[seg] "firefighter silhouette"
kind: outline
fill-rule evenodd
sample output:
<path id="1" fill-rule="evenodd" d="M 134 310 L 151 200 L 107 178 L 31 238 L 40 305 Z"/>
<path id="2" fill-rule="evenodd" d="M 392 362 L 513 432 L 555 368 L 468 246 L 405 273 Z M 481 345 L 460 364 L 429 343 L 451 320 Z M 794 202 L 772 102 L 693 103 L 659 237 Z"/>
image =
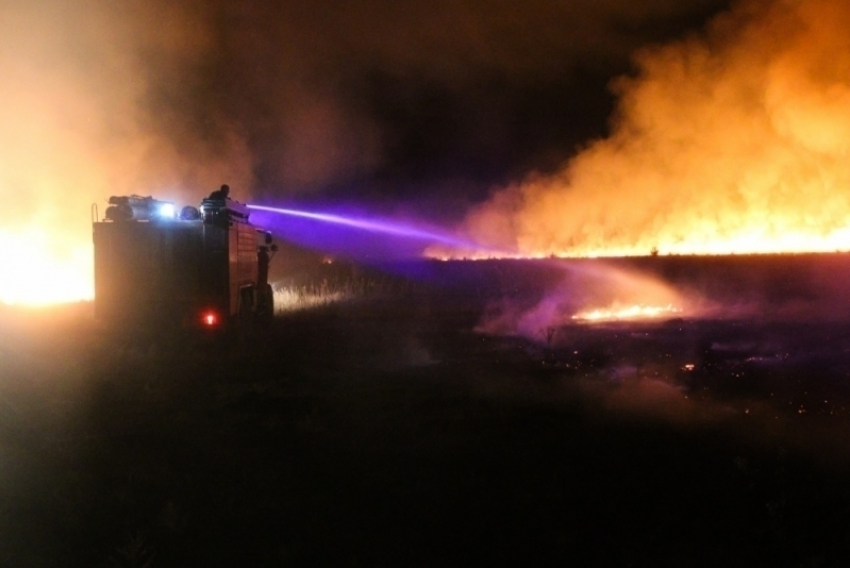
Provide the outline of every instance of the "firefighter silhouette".
<path id="1" fill-rule="evenodd" d="M 257 287 L 262 290 L 268 283 L 270 257 L 269 252 L 269 247 L 265 246 L 260 246 L 257 253 L 258 261 L 258 268 Z"/>
<path id="2" fill-rule="evenodd" d="M 223 201 L 229 199 L 229 194 L 230 188 L 228 184 L 223 184 L 219 189 L 214 191 L 209 195 L 208 199 L 213 200 L 219 200 Z"/>

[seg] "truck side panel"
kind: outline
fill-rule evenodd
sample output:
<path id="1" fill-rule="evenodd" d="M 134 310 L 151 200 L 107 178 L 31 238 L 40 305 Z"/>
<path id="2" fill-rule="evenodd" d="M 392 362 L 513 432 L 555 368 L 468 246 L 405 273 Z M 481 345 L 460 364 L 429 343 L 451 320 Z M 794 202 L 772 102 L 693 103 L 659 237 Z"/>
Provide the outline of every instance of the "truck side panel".
<path id="1" fill-rule="evenodd" d="M 95 310 L 97 318 L 115 323 L 132 323 L 199 326 L 209 329 L 233 323 L 234 316 L 253 316 L 256 312 L 256 289 L 258 274 L 257 240 L 256 229 L 248 221 L 248 214 L 235 204 L 225 201 L 204 200 L 199 218 L 155 218 L 125 219 L 107 215 L 107 221 L 92 223 L 95 257 Z"/>
<path id="2" fill-rule="evenodd" d="M 241 290 L 255 286 L 258 274 L 257 263 L 257 255 L 256 232 L 254 227 L 245 223 L 233 222 L 230 227 L 229 252 L 230 287 L 231 316 L 239 311 Z"/>
<path id="3" fill-rule="evenodd" d="M 98 318 L 118 322 L 143 322 L 153 320 L 181 320 L 199 309 L 199 300 L 206 296 L 204 289 L 205 276 L 202 263 L 204 242 L 203 225 L 199 223 L 182 223 L 168 225 L 132 222 L 120 223 L 103 222 L 94 224 L 93 231 L 95 258 L 95 313 Z"/>

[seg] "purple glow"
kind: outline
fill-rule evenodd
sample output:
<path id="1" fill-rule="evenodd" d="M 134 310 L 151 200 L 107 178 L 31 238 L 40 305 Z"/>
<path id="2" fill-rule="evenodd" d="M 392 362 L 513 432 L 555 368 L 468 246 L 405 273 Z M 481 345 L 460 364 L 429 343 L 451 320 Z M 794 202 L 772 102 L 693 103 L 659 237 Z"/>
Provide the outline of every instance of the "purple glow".
<path id="1" fill-rule="evenodd" d="M 249 204 L 247 207 L 254 210 L 291 216 L 347 227 L 370 232 L 384 234 L 433 243 L 438 243 L 468 250 L 483 250 L 480 245 L 435 232 L 416 228 L 406 224 L 391 221 L 352 217 L 348 217 L 335 214 L 321 213 L 292 209 Z"/>

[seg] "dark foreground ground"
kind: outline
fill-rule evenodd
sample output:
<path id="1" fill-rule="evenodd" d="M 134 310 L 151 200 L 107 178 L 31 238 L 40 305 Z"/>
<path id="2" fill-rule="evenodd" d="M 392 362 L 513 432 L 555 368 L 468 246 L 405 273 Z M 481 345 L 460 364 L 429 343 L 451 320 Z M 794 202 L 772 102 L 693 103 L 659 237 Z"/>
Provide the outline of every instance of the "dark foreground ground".
<path id="1" fill-rule="evenodd" d="M 434 566 L 483 564 L 613 566 L 844 566 L 850 563 L 850 315 L 838 293 L 850 262 L 843 257 L 763 261 L 664 261 L 638 266 L 717 304 L 737 299 L 747 308 L 736 315 L 712 313 L 648 323 L 579 324 L 559 322 L 538 338 L 474 331 L 494 301 L 508 297 L 532 305 L 559 278 L 552 266 L 511 264 L 423 268 L 417 277 L 428 284 L 280 317 L 259 336 L 240 345 L 119 336 L 93 323 L 86 305 L 46 311 L 0 309 L 0 566 Z"/>

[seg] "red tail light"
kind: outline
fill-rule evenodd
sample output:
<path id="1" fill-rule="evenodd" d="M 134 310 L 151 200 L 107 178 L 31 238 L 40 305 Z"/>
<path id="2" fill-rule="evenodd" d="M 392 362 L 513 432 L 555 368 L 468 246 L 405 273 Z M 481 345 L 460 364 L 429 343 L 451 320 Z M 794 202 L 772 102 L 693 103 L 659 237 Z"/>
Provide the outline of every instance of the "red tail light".
<path id="1" fill-rule="evenodd" d="M 202 324 L 208 327 L 213 327 L 219 325 L 219 316 L 217 312 L 210 310 L 202 312 L 201 319 Z"/>

